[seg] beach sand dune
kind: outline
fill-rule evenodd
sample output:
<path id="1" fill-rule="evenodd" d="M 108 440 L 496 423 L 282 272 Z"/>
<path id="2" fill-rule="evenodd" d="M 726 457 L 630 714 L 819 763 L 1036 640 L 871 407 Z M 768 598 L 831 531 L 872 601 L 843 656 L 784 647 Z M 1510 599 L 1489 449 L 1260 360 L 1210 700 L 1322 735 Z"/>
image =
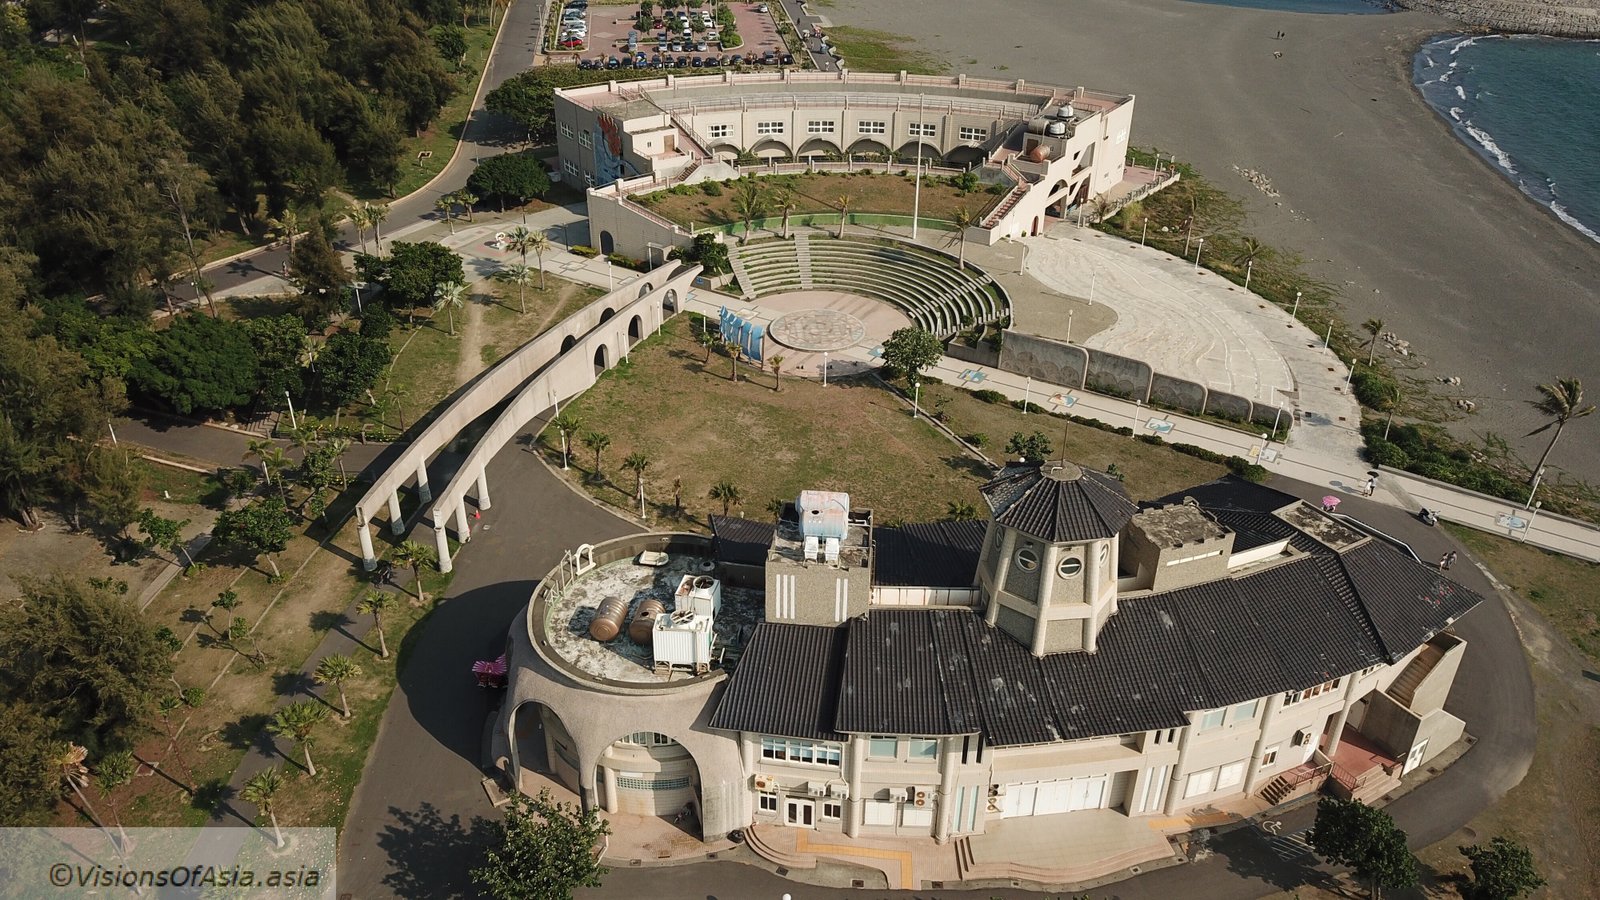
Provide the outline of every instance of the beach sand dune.
<path id="1" fill-rule="evenodd" d="M 996 0 L 980 5 L 889 0 L 837 0 L 827 11 L 833 22 L 903 34 L 968 74 L 1044 81 L 1138 94 L 1133 143 L 1173 151 L 1250 205 L 1252 228 L 1267 241 L 1302 252 L 1315 274 L 1343 288 L 1349 321 L 1380 317 L 1429 362 L 1423 376 L 1461 376 L 1456 395 L 1476 400 L 1478 413 L 1452 426 L 1465 438 L 1491 431 L 1507 438 L 1525 459 L 1536 460 L 1545 437 L 1521 437 L 1545 421 L 1526 404 L 1539 382 L 1577 374 L 1600 396 L 1600 245 L 1565 227 L 1456 139 L 1410 85 L 1413 50 L 1426 37 L 1460 27 L 1426 13 L 1336 16 L 1284 13 L 1166 0 Z M 1600 441 L 1574 433 L 1557 451 L 1551 464 L 1588 479 L 1600 479 Z M 1282 196 L 1270 199 L 1233 174 L 1235 166 L 1264 173 Z"/>

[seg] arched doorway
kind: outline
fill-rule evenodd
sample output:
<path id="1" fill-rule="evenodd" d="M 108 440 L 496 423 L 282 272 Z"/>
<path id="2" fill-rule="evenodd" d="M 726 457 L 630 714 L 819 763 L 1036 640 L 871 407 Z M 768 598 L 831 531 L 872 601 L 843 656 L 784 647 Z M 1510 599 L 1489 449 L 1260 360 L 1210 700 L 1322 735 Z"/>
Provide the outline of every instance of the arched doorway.
<path id="1" fill-rule="evenodd" d="M 595 351 L 594 357 L 595 375 L 601 374 L 609 368 L 609 357 L 608 348 L 602 343 Z"/>
<path id="2" fill-rule="evenodd" d="M 751 154 L 763 160 L 787 158 L 792 155 L 789 147 L 784 143 L 772 138 L 764 138 L 751 147 Z"/>
<path id="3" fill-rule="evenodd" d="M 610 231 L 602 230 L 600 234 L 600 244 L 599 249 L 601 254 L 608 255 L 615 251 L 614 239 Z"/>
<path id="4" fill-rule="evenodd" d="M 554 711 L 541 702 L 529 700 L 518 706 L 512 717 L 510 739 L 515 745 L 515 758 L 520 771 L 508 774 L 514 778 L 517 789 L 526 793 L 537 794 L 537 785 L 529 783 L 529 776 L 545 775 L 581 795 L 580 773 L 581 767 L 576 743 Z"/>
<path id="5" fill-rule="evenodd" d="M 985 156 L 985 152 L 981 147 L 973 146 L 964 146 L 953 149 L 945 158 L 947 164 L 951 166 L 964 169 L 981 162 Z"/>
<path id="6" fill-rule="evenodd" d="M 888 160 L 891 151 L 889 147 L 880 141 L 869 138 L 861 138 L 850 145 L 848 152 L 852 158 L 863 157 L 875 161 Z"/>
<path id="7" fill-rule="evenodd" d="M 595 777 L 598 805 L 609 813 L 661 818 L 698 840 L 702 837 L 701 776 L 698 765 L 689 750 L 669 735 L 647 730 L 623 735 L 606 747 L 597 763 Z"/>
<path id="8" fill-rule="evenodd" d="M 560 352 L 564 354 L 575 346 L 576 342 L 576 338 L 572 335 L 568 335 L 563 340 L 561 345 Z"/>
<path id="9" fill-rule="evenodd" d="M 676 313 L 678 309 L 677 302 L 677 295 L 675 289 L 670 289 L 665 292 L 663 299 L 663 312 Z"/>
<path id="10" fill-rule="evenodd" d="M 641 317 L 635 314 L 630 321 L 628 328 L 628 336 L 630 344 L 637 343 L 642 337 L 642 330 L 643 326 Z"/>
<path id="11" fill-rule="evenodd" d="M 653 285 L 646 281 L 640 288 L 636 297 L 642 297 L 644 296 L 653 290 Z"/>
<path id="12" fill-rule="evenodd" d="M 943 160 L 943 155 L 939 148 L 925 142 L 909 141 L 902 145 L 896 152 L 897 157 L 903 164 L 913 164 L 920 156 L 924 166 L 938 164 Z"/>
<path id="13" fill-rule="evenodd" d="M 833 142 L 824 138 L 815 137 L 806 141 L 800 148 L 797 154 L 802 159 L 815 156 L 825 158 L 842 156 L 840 148 Z"/>

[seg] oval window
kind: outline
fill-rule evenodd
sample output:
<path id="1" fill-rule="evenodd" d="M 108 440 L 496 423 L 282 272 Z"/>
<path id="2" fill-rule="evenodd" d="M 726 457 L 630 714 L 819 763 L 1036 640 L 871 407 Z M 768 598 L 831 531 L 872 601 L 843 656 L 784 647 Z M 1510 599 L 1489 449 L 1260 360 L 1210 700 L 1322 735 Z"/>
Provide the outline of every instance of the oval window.
<path id="1" fill-rule="evenodd" d="M 1038 565 L 1038 555 L 1031 549 L 1025 548 L 1018 551 L 1015 555 L 1015 560 L 1018 566 L 1025 571 L 1034 571 Z"/>
<path id="2" fill-rule="evenodd" d="M 1057 568 L 1058 574 L 1063 578 L 1071 578 L 1077 576 L 1082 571 L 1082 561 L 1075 557 L 1068 557 L 1061 560 Z"/>

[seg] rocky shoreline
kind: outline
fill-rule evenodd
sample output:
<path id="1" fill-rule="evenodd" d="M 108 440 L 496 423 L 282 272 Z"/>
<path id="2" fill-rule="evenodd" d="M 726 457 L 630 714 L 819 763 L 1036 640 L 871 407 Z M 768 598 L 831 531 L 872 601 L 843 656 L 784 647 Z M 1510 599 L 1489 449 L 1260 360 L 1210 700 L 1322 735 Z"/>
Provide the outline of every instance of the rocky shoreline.
<path id="1" fill-rule="evenodd" d="M 1587 5 L 1569 0 L 1459 0 L 1394 0 L 1398 5 L 1406 8 L 1427 11 L 1492 31 L 1548 35 L 1557 37 L 1586 38 L 1600 37 L 1600 5 Z"/>

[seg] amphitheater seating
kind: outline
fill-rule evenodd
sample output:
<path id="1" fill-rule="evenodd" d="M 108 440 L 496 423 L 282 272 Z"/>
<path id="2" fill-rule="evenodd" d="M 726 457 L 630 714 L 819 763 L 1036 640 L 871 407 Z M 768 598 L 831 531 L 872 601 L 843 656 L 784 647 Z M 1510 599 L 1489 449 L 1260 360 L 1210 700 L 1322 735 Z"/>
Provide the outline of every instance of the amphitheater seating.
<path id="1" fill-rule="evenodd" d="M 745 295 L 753 297 L 780 292 L 816 289 L 833 289 L 859 294 L 893 304 L 921 327 L 943 338 L 951 336 L 968 325 L 993 323 L 1011 314 L 1005 296 L 990 276 L 972 268 L 958 269 L 955 260 L 910 242 L 839 238 L 806 232 L 791 240 L 773 239 L 732 248 L 733 267 Z"/>

